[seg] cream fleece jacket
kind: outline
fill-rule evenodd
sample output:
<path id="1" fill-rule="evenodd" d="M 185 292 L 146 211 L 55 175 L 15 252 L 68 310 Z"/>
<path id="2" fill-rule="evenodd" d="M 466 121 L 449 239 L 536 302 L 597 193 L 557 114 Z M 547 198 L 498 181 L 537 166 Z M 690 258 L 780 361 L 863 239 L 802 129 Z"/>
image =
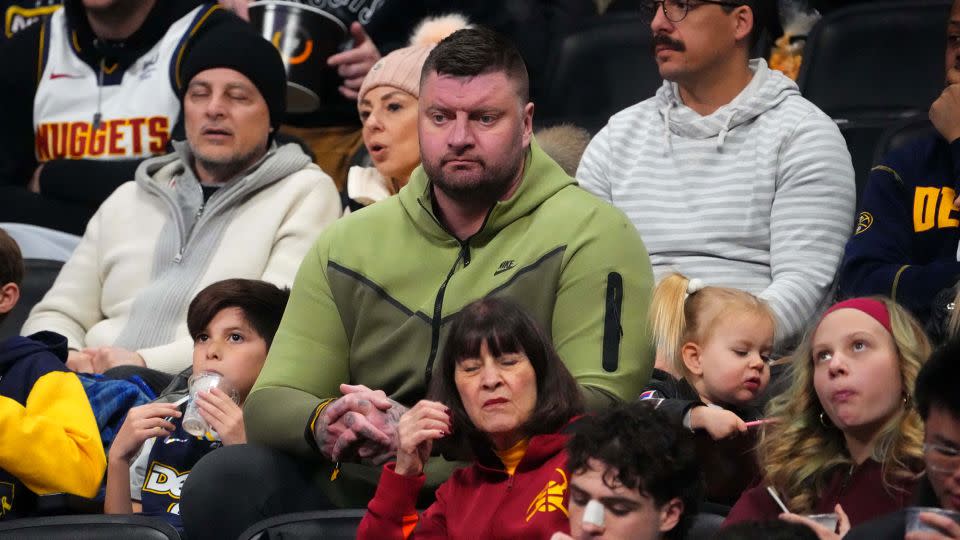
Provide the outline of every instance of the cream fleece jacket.
<path id="1" fill-rule="evenodd" d="M 195 180 L 184 169 L 182 156 L 165 156 L 148 160 L 138 170 L 138 181 L 124 184 L 107 199 L 89 223 L 83 239 L 43 300 L 35 306 L 21 332 L 28 335 L 44 329 L 66 335 L 71 349 L 114 345 L 120 335 L 144 335 L 126 328 L 139 295 L 157 296 L 156 286 L 161 280 L 170 286 L 162 292 L 189 300 L 206 285 L 228 278 L 262 279 L 283 286 L 291 285 L 300 262 L 319 232 L 340 216 L 340 199 L 331 178 L 311 163 L 282 178 L 260 179 L 255 187 L 246 189 L 218 214 L 215 200 L 228 194 L 233 182 L 247 182 L 280 154 L 289 156 L 293 151 L 288 145 L 273 150 L 263 162 L 213 195 L 205 206 L 211 210 L 201 218 L 181 197 L 159 195 L 187 189 L 181 183 Z M 140 353 L 149 368 L 175 374 L 192 363 L 192 343 L 186 328 L 186 305 L 165 321 L 167 309 L 158 308 L 156 326 L 173 328 L 169 341 L 128 347 Z M 189 227 L 180 248 L 182 261 L 162 260 L 163 234 L 176 221 Z M 193 263 L 197 273 L 182 280 L 171 280 L 169 274 Z M 211 226 L 222 227 L 215 241 L 191 242 Z M 182 217 L 174 219 L 174 203 Z M 190 259 L 203 261 L 199 266 Z"/>

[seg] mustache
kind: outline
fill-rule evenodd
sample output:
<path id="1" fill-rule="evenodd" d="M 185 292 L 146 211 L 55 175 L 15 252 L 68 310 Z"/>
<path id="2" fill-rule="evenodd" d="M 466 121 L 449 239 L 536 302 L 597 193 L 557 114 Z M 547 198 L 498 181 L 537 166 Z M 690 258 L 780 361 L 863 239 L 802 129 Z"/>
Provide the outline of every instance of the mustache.
<path id="1" fill-rule="evenodd" d="M 654 51 L 657 47 L 661 45 L 679 52 L 684 52 L 686 48 L 683 42 L 674 39 L 664 34 L 658 34 L 654 36 L 650 51 Z"/>

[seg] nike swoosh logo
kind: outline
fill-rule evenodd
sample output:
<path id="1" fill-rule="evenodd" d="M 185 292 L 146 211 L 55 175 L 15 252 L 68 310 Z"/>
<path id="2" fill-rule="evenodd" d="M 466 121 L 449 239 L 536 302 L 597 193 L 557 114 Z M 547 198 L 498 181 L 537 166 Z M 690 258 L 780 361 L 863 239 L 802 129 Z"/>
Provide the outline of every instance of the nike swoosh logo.
<path id="1" fill-rule="evenodd" d="M 512 264 L 505 267 L 502 267 L 495 271 L 494 276 L 498 275 L 502 273 L 513 269 L 516 265 Z"/>
<path id="2" fill-rule="evenodd" d="M 49 76 L 50 80 L 58 79 L 63 78 L 77 78 L 77 76 L 75 75 L 64 73 L 58 73 L 54 72 Z"/>

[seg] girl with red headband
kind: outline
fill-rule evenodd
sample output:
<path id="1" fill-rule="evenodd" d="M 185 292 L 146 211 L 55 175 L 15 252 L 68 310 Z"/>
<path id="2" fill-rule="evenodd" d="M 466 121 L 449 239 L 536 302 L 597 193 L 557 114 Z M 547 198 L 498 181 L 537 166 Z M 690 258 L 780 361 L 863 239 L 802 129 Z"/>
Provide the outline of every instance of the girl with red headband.
<path id="1" fill-rule="evenodd" d="M 887 299 L 859 298 L 837 303 L 826 312 L 791 359 L 791 387 L 768 405 L 768 415 L 779 420 L 765 427 L 758 450 L 764 484 L 744 492 L 724 523 L 775 519 L 782 511 L 765 488 L 773 487 L 792 514 L 838 513 L 841 536 L 849 527 L 908 505 L 919 473 L 923 470 L 921 421 L 913 406 L 911 394 L 917 374 L 930 353 L 930 345 L 921 327 L 904 309 Z M 806 522 L 824 538 L 835 537 L 832 531 L 797 516 L 786 516 L 788 520 Z"/>

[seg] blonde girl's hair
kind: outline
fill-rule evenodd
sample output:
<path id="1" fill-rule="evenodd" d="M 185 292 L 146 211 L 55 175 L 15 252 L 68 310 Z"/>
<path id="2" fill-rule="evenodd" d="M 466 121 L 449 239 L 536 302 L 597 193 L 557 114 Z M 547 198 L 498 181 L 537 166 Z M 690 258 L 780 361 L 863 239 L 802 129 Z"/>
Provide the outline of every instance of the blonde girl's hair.
<path id="1" fill-rule="evenodd" d="M 944 342 L 953 336 L 957 336 L 960 331 L 960 310 L 955 307 L 960 304 L 960 287 L 958 287 L 955 295 L 952 301 L 953 307 L 949 316 L 947 334 L 944 338 Z"/>
<path id="2" fill-rule="evenodd" d="M 688 378 L 689 374 L 683 361 L 681 349 L 686 342 L 702 343 L 709 336 L 717 322 L 731 313 L 747 313 L 766 318 L 776 324 L 772 311 L 764 301 L 745 291 L 733 288 L 706 286 L 688 295 L 690 279 L 678 273 L 672 273 L 661 280 L 654 290 L 650 311 L 652 331 L 658 351 L 670 361 L 676 373 Z"/>
<path id="3" fill-rule="evenodd" d="M 807 331 L 801 345 L 789 360 L 788 380 L 793 381 L 787 391 L 771 400 L 767 407 L 767 416 L 779 419 L 778 423 L 766 424 L 758 446 L 758 458 L 765 483 L 778 491 L 791 512 L 807 513 L 812 511 L 837 467 L 851 467 L 854 463 L 847 453 L 842 432 L 827 422 L 821 422 L 822 406 L 817 398 L 813 383 L 812 340 L 820 322 Z M 922 422 L 914 407 L 911 393 L 918 373 L 931 352 L 930 344 L 921 326 L 905 309 L 888 299 L 875 298 L 885 305 L 889 313 L 892 333 L 899 359 L 899 368 L 904 396 L 904 406 L 881 429 L 871 457 L 882 465 L 883 484 L 889 493 L 904 492 L 903 486 L 913 480 L 923 468 L 922 444 L 923 438 Z"/>

